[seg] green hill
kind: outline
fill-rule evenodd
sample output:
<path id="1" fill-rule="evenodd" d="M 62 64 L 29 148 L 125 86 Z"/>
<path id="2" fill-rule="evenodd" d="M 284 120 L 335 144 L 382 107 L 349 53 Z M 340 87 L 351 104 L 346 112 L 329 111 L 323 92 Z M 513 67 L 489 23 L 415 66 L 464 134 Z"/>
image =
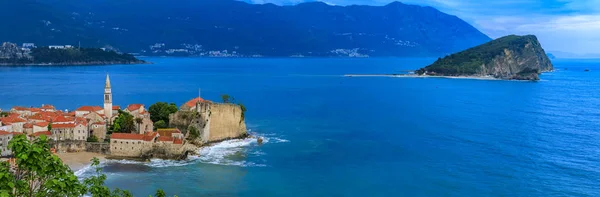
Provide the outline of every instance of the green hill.
<path id="1" fill-rule="evenodd" d="M 549 71 L 553 70 L 553 66 L 537 39 L 534 35 L 519 36 L 513 35 L 509 35 L 463 51 L 439 59 L 432 64 L 424 68 L 417 70 L 416 73 L 420 75 L 445 76 L 490 76 L 501 79 L 535 80 L 539 79 L 538 74 L 544 71 Z"/>

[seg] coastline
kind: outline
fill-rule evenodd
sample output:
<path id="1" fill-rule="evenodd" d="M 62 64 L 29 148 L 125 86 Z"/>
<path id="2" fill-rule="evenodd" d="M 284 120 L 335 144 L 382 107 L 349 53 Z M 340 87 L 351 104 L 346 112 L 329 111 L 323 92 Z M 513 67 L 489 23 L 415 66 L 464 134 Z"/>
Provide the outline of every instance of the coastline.
<path id="1" fill-rule="evenodd" d="M 62 63 L 25 63 L 21 64 L 5 63 L 0 63 L 0 66 L 12 67 L 31 66 L 76 66 L 97 65 L 115 65 L 122 64 L 126 65 L 143 64 L 154 64 L 151 62 L 142 61 L 138 62 L 82 62 Z"/>
<path id="2" fill-rule="evenodd" d="M 56 154 L 62 161 L 64 164 L 69 166 L 73 172 L 75 172 L 88 166 L 92 164 L 91 160 L 95 157 L 102 161 L 106 160 L 106 156 L 98 153 L 86 152 L 75 152 L 73 153 L 60 153 Z"/>
<path id="3" fill-rule="evenodd" d="M 436 76 L 426 75 L 406 74 L 345 74 L 344 77 L 384 77 L 405 78 L 439 78 L 460 79 L 468 79 L 487 80 L 502 80 L 504 79 L 495 78 L 491 76 Z"/>

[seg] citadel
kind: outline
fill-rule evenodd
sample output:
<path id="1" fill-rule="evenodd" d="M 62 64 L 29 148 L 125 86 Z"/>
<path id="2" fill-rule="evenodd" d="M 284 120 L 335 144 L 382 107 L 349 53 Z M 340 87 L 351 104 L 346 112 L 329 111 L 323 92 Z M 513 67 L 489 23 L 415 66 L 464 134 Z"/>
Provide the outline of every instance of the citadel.
<path id="1" fill-rule="evenodd" d="M 53 105 L 43 104 L 39 107 L 13 107 L 0 118 L 0 146 L 1 156 L 6 157 L 13 154 L 8 148 L 8 143 L 15 135 L 26 135 L 31 141 L 45 134 L 57 151 L 65 152 L 86 151 L 102 153 L 112 157 L 143 158 L 156 157 L 174 159 L 181 158 L 186 152 L 204 144 L 223 140 L 247 136 L 242 107 L 231 103 L 216 103 L 199 97 L 192 99 L 181 105 L 176 113 L 170 115 L 171 125 L 167 128 L 155 128 L 150 113 L 143 104 L 129 104 L 125 109 L 113 104 L 113 95 L 109 75 L 107 74 L 104 88 L 103 101 L 103 107 L 97 106 L 82 106 L 73 111 L 67 111 L 57 110 Z M 115 121 L 121 113 L 126 113 L 132 116 L 136 121 L 135 130 L 123 133 L 111 132 L 109 128 Z M 197 136 L 191 136 L 189 130 L 197 130 Z M 99 142 L 90 142 L 90 138 L 95 138 Z"/>

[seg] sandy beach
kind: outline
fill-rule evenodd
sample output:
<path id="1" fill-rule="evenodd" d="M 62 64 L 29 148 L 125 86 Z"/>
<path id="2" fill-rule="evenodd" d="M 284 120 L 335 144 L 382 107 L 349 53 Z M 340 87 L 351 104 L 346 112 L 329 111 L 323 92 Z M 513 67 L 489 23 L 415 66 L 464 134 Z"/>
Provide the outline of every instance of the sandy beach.
<path id="1" fill-rule="evenodd" d="M 100 154 L 96 153 L 86 152 L 78 152 L 76 153 L 61 153 L 57 154 L 64 164 L 67 164 L 71 169 L 74 172 L 83 168 L 91 164 L 91 159 L 95 157 L 101 160 L 105 160 L 105 155 Z"/>

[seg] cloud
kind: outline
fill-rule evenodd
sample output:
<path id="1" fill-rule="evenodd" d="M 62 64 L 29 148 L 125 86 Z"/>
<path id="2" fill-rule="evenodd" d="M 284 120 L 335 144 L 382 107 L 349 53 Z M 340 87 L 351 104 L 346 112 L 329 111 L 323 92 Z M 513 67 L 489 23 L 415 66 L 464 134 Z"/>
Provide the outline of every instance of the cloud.
<path id="1" fill-rule="evenodd" d="M 533 34 L 537 36 L 546 50 L 553 51 L 563 51 L 575 53 L 600 53 L 600 26 L 600 0 L 510 0 L 496 1 L 474 0 L 404 0 L 403 3 L 435 7 L 441 11 L 449 14 L 458 16 L 489 36 L 495 38 L 511 34 Z M 328 4 L 343 5 L 362 4 L 360 5 L 383 5 L 393 2 L 389 0 L 327 0 Z M 281 5 L 295 4 L 315 0 L 246 0 L 256 3 L 273 3 Z"/>

